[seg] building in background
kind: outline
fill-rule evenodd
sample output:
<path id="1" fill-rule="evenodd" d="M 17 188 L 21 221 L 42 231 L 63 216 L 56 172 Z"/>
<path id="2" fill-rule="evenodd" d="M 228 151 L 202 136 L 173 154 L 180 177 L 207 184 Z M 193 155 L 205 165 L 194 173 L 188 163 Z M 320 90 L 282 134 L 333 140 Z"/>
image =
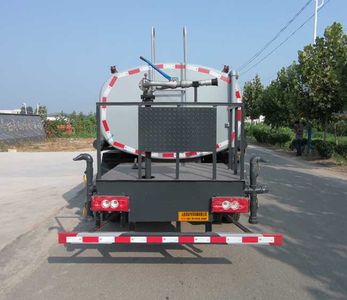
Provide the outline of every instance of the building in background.
<path id="1" fill-rule="evenodd" d="M 0 110 L 0 113 L 5 114 L 20 114 L 21 110 L 22 109 L 8 109 L 6 110 Z"/>

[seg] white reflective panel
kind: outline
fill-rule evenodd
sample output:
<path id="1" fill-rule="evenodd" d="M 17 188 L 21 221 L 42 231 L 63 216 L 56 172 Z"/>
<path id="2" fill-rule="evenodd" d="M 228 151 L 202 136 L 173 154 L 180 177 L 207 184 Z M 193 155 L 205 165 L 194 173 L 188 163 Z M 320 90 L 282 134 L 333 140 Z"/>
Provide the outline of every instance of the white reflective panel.
<path id="1" fill-rule="evenodd" d="M 194 237 L 194 243 L 211 243 L 211 237 Z"/>
<path id="2" fill-rule="evenodd" d="M 83 238 L 80 236 L 76 236 L 72 237 L 66 237 L 66 242 L 69 243 L 73 243 L 71 244 L 78 243 L 83 243 Z"/>
<path id="3" fill-rule="evenodd" d="M 163 237 L 162 239 L 163 243 L 178 243 L 178 239 L 179 241 L 178 237 Z"/>
<path id="4" fill-rule="evenodd" d="M 140 237 L 131 237 L 130 240 L 131 243 L 147 243 L 147 237 L 143 237 L 139 236 Z"/>
<path id="5" fill-rule="evenodd" d="M 258 239 L 258 243 L 263 244 L 275 243 L 274 242 L 274 237 L 269 237 L 259 236 Z"/>
<path id="6" fill-rule="evenodd" d="M 99 243 L 108 244 L 116 243 L 115 242 L 115 237 L 113 236 L 99 236 Z"/>
<path id="7" fill-rule="evenodd" d="M 226 240 L 227 244 L 242 244 L 242 236 L 228 236 L 230 237 L 226 237 Z"/>

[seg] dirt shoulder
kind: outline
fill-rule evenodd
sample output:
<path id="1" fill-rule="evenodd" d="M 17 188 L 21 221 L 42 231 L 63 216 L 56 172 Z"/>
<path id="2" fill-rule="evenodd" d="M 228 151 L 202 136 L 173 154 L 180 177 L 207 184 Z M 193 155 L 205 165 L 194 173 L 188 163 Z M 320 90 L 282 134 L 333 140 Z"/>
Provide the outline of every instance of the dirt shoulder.
<path id="1" fill-rule="evenodd" d="M 16 152 L 62 152 L 85 151 L 94 151 L 93 144 L 94 138 L 53 138 L 51 139 L 47 139 L 43 141 L 37 142 L 27 142 L 14 145 L 7 146 L 3 151 Z"/>
<path id="2" fill-rule="evenodd" d="M 334 174 L 347 176 L 347 165 L 344 165 L 333 159 L 321 159 L 316 157 L 310 158 L 309 159 L 306 155 L 300 156 L 301 157 L 296 156 L 296 152 L 289 149 L 278 148 L 274 146 L 261 144 L 254 142 L 253 142 L 249 144 L 270 149 L 276 152 L 276 153 L 284 155 L 290 157 L 299 161 L 303 161 L 312 165 L 312 166 L 319 167 Z"/>

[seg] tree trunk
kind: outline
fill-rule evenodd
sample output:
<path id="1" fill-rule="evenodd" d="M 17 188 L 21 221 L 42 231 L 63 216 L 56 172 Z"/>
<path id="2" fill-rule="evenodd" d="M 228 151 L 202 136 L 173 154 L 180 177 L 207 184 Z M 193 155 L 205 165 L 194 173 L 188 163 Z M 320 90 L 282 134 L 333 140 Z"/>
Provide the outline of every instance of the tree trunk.
<path id="1" fill-rule="evenodd" d="M 310 121 L 308 121 L 308 127 L 307 132 L 308 136 L 307 141 L 307 153 L 309 157 L 311 157 L 312 145 L 312 125 Z"/>
<path id="2" fill-rule="evenodd" d="M 334 126 L 334 131 L 335 145 L 338 145 L 337 130 L 337 123 L 335 123 Z"/>
<path id="3" fill-rule="evenodd" d="M 327 131 L 327 118 L 325 118 L 323 132 L 323 141 L 326 142 L 326 138 L 327 134 L 326 135 Z"/>

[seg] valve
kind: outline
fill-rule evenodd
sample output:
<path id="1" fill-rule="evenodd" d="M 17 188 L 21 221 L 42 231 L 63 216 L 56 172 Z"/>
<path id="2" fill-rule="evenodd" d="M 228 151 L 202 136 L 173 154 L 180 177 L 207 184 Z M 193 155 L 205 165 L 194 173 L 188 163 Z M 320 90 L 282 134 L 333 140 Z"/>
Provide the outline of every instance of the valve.
<path id="1" fill-rule="evenodd" d="M 262 162 L 267 162 L 266 160 L 258 156 L 253 156 L 250 160 L 250 185 L 246 188 L 245 193 L 249 195 L 250 197 L 250 212 L 249 223 L 252 224 L 257 224 L 258 222 L 257 217 L 258 203 L 258 199 L 257 194 L 269 193 L 269 188 L 266 186 L 258 186 L 257 183 L 257 178 L 259 174 L 259 163 Z"/>

